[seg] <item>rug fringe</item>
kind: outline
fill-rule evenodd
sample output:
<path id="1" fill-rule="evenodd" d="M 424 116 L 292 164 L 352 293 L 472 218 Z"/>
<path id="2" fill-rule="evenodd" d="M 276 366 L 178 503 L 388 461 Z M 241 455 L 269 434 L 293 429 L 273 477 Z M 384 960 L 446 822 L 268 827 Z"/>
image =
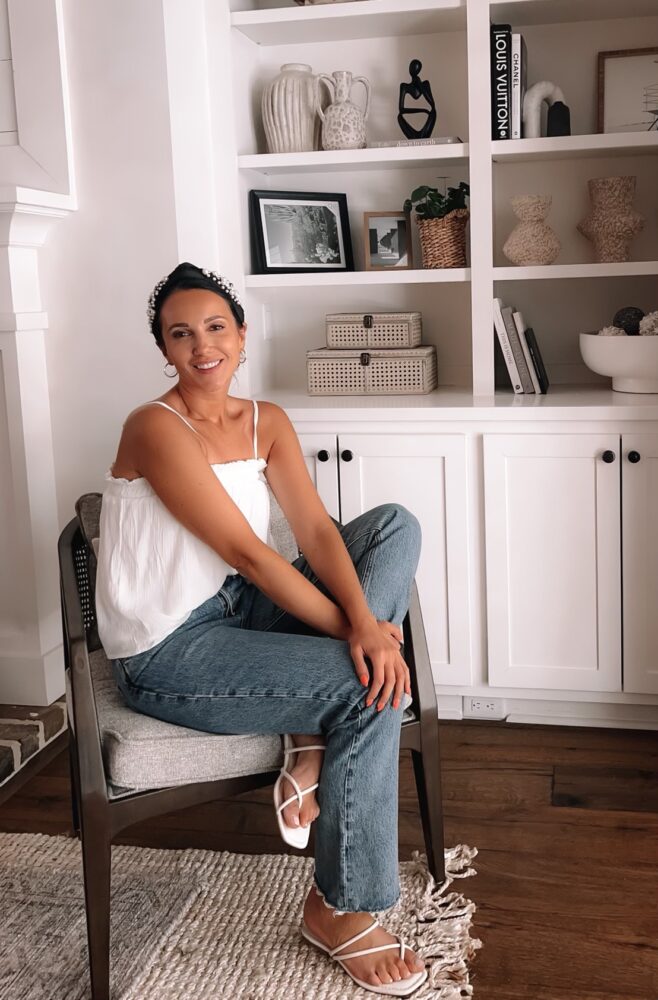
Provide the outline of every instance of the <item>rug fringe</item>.
<path id="1" fill-rule="evenodd" d="M 470 937 L 470 930 L 476 906 L 459 893 L 446 891 L 455 880 L 474 876 L 477 872 L 471 866 L 478 850 L 461 844 L 445 852 L 445 881 L 438 885 L 429 871 L 426 855 L 414 850 L 411 860 L 405 863 L 406 874 L 414 882 L 413 896 L 417 901 L 406 909 L 417 918 L 413 937 L 406 943 L 428 963 L 428 980 L 414 995 L 414 1000 L 429 998 L 436 1000 L 460 1000 L 473 996 L 473 988 L 469 981 L 468 963 L 482 944 L 480 940 Z M 401 899 L 389 914 L 400 911 L 402 903 Z"/>

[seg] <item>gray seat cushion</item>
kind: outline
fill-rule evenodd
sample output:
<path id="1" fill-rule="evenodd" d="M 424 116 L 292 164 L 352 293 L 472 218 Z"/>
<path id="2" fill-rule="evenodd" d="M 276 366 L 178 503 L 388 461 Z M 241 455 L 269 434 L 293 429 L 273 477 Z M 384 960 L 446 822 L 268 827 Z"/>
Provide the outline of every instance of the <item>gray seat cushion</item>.
<path id="1" fill-rule="evenodd" d="M 214 735 L 164 722 L 136 712 L 125 704 L 115 682 L 111 666 L 97 641 L 89 656 L 108 790 L 112 798 L 146 790 L 242 776 L 277 770 L 283 765 L 281 736 L 260 734 Z M 291 562 L 299 552 L 294 536 L 273 494 L 271 494 L 270 538 L 281 554 Z M 97 536 L 101 502 L 100 494 L 87 494 L 79 500 L 77 511 L 89 547 Z M 405 708 L 402 721 L 414 720 L 415 716 L 411 708 Z M 95 557 L 91 554 L 92 593 L 95 574 Z"/>
<path id="2" fill-rule="evenodd" d="M 136 712 L 126 706 L 116 686 L 111 666 L 102 649 L 90 653 L 90 663 L 106 774 L 112 798 L 131 792 L 249 775 L 279 769 L 283 764 L 282 743 L 280 735 L 214 735 L 167 723 Z"/>

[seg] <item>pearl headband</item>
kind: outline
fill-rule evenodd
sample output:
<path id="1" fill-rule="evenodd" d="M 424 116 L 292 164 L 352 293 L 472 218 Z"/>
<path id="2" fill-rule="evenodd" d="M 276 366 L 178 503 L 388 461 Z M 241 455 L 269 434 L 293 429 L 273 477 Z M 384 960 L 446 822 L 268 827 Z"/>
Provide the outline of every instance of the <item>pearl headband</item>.
<path id="1" fill-rule="evenodd" d="M 218 286 L 238 307 L 242 309 L 242 305 L 233 285 L 229 280 L 208 269 L 200 269 L 200 272 L 207 278 Z M 156 284 L 149 298 L 147 308 L 147 317 L 152 328 L 156 312 L 156 302 L 159 295 L 171 276 L 167 275 Z"/>

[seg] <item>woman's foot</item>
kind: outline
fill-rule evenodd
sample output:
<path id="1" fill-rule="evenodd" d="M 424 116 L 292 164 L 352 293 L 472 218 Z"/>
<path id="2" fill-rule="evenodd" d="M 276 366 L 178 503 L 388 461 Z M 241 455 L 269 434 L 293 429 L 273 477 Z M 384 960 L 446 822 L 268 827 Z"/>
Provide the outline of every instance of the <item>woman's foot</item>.
<path id="1" fill-rule="evenodd" d="M 311 934 L 331 949 L 335 948 L 372 924 L 372 915 L 368 913 L 347 913 L 336 916 L 334 910 L 328 907 L 313 885 L 304 905 L 304 921 Z M 354 976 L 374 986 L 382 985 L 407 979 L 425 969 L 425 963 L 408 947 L 403 961 L 400 957 L 400 952 L 392 949 L 347 960 L 346 965 Z M 397 938 L 379 926 L 346 951 L 359 950 L 398 942 Z"/>
<path id="2" fill-rule="evenodd" d="M 316 819 L 320 811 L 316 798 L 316 790 L 303 795 L 301 810 L 296 795 L 295 788 L 287 779 L 282 778 L 282 796 L 278 801 L 284 801 L 292 796 L 296 798 L 282 812 L 283 820 L 291 827 L 307 827 Z M 289 772 L 295 779 L 302 790 L 315 784 L 319 780 L 324 754 L 323 750 L 309 750 L 289 755 Z M 296 746 L 325 744 L 325 740 L 319 735 L 296 735 L 290 736 Z"/>

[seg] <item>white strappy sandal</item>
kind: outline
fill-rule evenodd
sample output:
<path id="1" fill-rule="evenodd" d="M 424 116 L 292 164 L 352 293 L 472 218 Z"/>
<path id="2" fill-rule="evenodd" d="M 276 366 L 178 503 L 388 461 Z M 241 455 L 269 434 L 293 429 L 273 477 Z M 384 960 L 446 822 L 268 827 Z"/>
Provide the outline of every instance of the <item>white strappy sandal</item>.
<path id="1" fill-rule="evenodd" d="M 295 746 L 289 734 L 284 734 L 284 763 L 273 789 L 273 798 L 279 827 L 282 838 L 286 843 L 298 849 L 302 849 L 307 846 L 310 833 L 310 827 L 290 827 L 283 818 L 283 809 L 293 802 L 297 800 L 301 810 L 302 802 L 302 797 L 319 787 L 319 782 L 302 790 L 297 781 L 287 770 L 289 754 L 315 749 L 323 750 L 327 748 L 323 745 Z M 288 780 L 295 789 L 296 794 L 281 802 L 279 801 L 283 779 Z"/>
<path id="2" fill-rule="evenodd" d="M 388 984 L 374 985 L 361 980 L 352 974 L 345 964 L 345 960 L 391 949 L 400 949 L 400 958 L 404 959 L 406 946 L 403 940 L 398 937 L 398 942 L 360 950 L 339 956 L 339 952 L 363 938 L 381 923 L 373 917 L 373 922 L 369 927 L 355 935 L 332 950 L 315 938 L 302 921 L 301 932 L 304 938 L 323 951 L 340 964 L 343 969 L 358 986 L 373 993 L 398 997 L 405 997 L 410 995 L 428 979 L 428 970 L 412 974 L 409 978 Z"/>

